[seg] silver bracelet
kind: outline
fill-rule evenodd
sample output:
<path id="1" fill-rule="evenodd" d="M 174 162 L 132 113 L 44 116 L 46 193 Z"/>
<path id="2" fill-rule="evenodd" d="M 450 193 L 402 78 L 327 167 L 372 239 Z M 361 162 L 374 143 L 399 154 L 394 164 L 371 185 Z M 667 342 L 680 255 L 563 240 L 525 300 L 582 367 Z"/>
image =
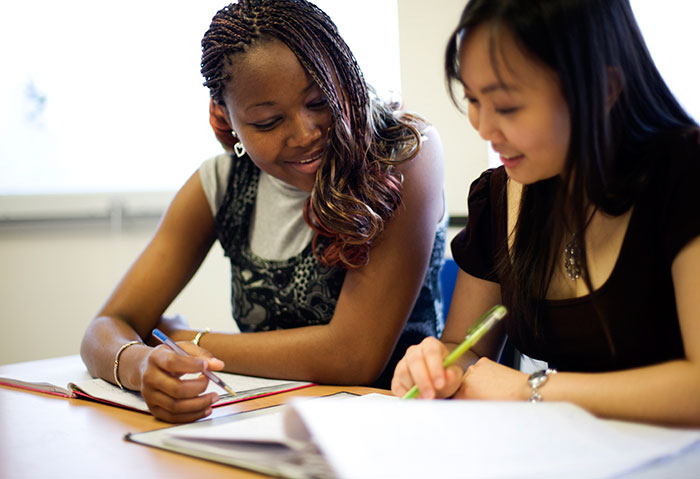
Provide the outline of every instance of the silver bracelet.
<path id="1" fill-rule="evenodd" d="M 115 356 L 113 372 L 116 385 L 121 389 L 125 389 L 119 380 L 118 373 L 119 362 L 121 354 L 129 347 L 136 344 L 143 344 L 141 341 L 135 340 L 124 344 L 120 347 Z"/>
<path id="2" fill-rule="evenodd" d="M 542 402 L 542 397 L 540 393 L 539 394 L 539 389 L 546 383 L 550 375 L 553 375 L 557 373 L 557 370 L 549 368 L 545 370 L 540 370 L 533 373 L 529 376 L 528 381 L 531 387 L 531 395 L 528 402 Z"/>

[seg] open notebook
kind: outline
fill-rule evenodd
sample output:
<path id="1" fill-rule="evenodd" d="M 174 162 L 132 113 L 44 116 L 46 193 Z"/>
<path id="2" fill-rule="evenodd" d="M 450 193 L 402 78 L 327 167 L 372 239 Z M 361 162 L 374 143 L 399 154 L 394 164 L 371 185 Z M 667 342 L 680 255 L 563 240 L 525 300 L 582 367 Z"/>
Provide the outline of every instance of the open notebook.
<path id="1" fill-rule="evenodd" d="M 92 378 L 78 355 L 14 364 L 12 377 L 5 377 L 0 366 L 0 384 L 25 389 L 66 397 L 84 398 L 143 412 L 149 412 L 146 403 L 139 393 L 121 389 L 105 380 Z M 234 397 L 210 382 L 207 391 L 216 391 L 221 398 L 212 406 L 219 406 L 257 397 L 284 392 L 313 385 L 313 383 L 307 382 L 262 378 L 218 372 L 216 374 L 237 393 Z"/>
<path id="2" fill-rule="evenodd" d="M 363 479 L 396 477 L 407 478 L 445 477 L 454 478 L 579 478 L 634 477 L 644 468 L 689 449 L 696 450 L 700 445 L 700 429 L 684 430 L 600 419 L 569 403 L 488 402 L 482 401 L 404 401 L 384 396 L 370 395 L 364 397 L 296 399 L 285 405 L 230 415 L 149 432 L 126 435 L 130 441 L 261 472 L 274 476 L 300 479 L 319 478 Z"/>

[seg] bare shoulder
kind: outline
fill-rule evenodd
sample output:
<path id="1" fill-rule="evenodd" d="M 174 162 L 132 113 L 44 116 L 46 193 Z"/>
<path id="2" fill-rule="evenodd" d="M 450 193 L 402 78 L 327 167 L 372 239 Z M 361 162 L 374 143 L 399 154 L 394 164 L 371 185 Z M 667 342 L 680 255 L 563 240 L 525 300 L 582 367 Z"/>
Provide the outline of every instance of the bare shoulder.
<path id="1" fill-rule="evenodd" d="M 422 122 L 417 125 L 421 134 L 421 142 L 420 149 L 416 156 L 411 160 L 401 165 L 400 169 L 404 176 L 417 176 L 427 180 L 431 180 L 442 185 L 444 173 L 444 152 L 441 138 L 438 131 L 434 126 Z"/>
<path id="2" fill-rule="evenodd" d="M 431 162 L 439 162 L 441 165 L 444 161 L 444 155 L 442 141 L 438 130 L 432 125 L 426 125 L 421 131 L 422 136 L 421 149 L 418 156 L 423 156 L 431 158 Z"/>
<path id="3" fill-rule="evenodd" d="M 209 242 L 214 233 L 214 219 L 200 177 L 199 171 L 195 171 L 192 175 L 176 194 L 165 213 L 158 228 L 156 235 L 170 234 L 178 238 L 183 238 L 189 241 L 201 242 L 205 243 Z M 183 234 L 184 230 L 188 232 Z"/>
<path id="4" fill-rule="evenodd" d="M 414 158 L 400 166 L 400 170 L 403 175 L 403 204 L 405 209 L 411 212 L 409 222 L 415 222 L 424 214 L 423 220 L 432 225 L 437 225 L 443 217 L 445 212 L 444 195 L 444 154 L 441 140 L 437 129 L 431 126 L 426 126 L 421 132 L 422 137 L 420 150 Z M 430 227 L 425 232 L 431 232 Z"/>

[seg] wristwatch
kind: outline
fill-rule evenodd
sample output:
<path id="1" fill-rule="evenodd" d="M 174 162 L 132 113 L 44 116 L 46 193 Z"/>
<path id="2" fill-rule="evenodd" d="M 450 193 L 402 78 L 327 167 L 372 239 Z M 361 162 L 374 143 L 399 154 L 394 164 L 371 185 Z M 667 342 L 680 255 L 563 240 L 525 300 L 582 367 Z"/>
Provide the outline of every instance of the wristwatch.
<path id="1" fill-rule="evenodd" d="M 539 389 L 548 381 L 549 376 L 557 373 L 556 369 L 549 368 L 545 370 L 540 370 L 535 372 L 530 375 L 528 381 L 530 385 L 532 390 L 531 395 L 529 399 L 530 402 L 542 402 L 542 397 L 540 393 L 539 394 Z"/>

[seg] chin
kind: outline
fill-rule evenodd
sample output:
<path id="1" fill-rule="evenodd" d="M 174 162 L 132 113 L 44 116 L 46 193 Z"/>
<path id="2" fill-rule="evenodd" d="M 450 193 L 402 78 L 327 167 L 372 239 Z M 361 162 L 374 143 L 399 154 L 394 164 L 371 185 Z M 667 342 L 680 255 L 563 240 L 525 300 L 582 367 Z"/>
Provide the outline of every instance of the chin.
<path id="1" fill-rule="evenodd" d="M 315 182 L 315 177 L 311 179 L 303 179 L 294 181 L 289 184 L 291 184 L 300 190 L 310 193 L 313 189 Z"/>

